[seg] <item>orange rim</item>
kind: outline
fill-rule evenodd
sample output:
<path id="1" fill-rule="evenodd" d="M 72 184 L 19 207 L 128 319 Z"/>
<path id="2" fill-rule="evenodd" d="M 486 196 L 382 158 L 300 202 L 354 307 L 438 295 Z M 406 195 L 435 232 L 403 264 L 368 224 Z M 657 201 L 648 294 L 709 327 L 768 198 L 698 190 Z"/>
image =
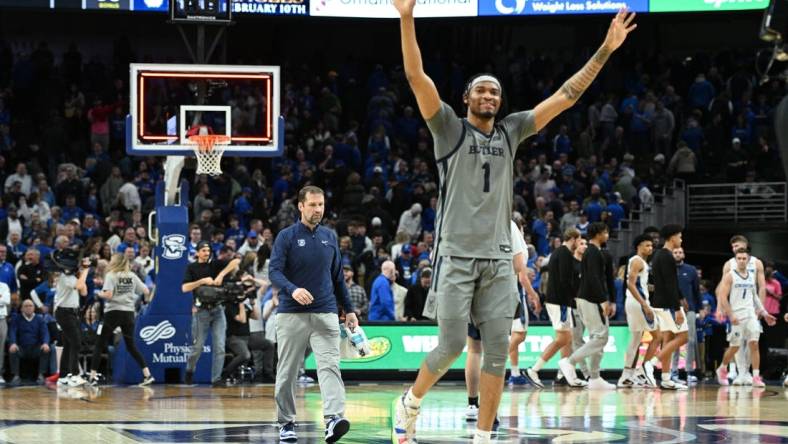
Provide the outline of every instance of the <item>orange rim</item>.
<path id="1" fill-rule="evenodd" d="M 189 136 L 188 139 L 192 143 L 197 145 L 197 149 L 201 152 L 207 152 L 212 151 L 214 146 L 218 144 L 223 145 L 229 144 L 231 137 L 226 135 L 219 135 L 211 134 L 209 135 L 197 135 Z"/>

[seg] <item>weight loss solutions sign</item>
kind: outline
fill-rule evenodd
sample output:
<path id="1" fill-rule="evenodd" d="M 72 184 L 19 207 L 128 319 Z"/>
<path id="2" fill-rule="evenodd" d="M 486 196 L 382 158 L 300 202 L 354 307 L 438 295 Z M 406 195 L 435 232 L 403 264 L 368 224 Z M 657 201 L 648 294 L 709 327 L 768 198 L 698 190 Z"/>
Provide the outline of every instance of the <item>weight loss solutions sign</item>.
<path id="1" fill-rule="evenodd" d="M 347 370 L 396 370 L 415 371 L 429 352 L 438 345 L 438 326 L 431 325 L 376 326 L 372 324 L 363 325 L 371 347 L 371 354 L 362 358 L 341 360 L 339 368 Z M 520 368 L 527 368 L 534 364 L 544 350 L 554 338 L 554 331 L 551 326 L 530 326 L 525 342 L 520 345 Z M 601 369 L 623 369 L 624 353 L 629 337 L 629 332 L 627 326 L 611 326 L 609 338 L 601 364 Z M 465 353 L 452 365 L 451 369 L 463 369 L 465 364 Z M 312 370 L 317 369 L 314 357 L 310 355 L 306 363 L 306 368 Z M 559 358 L 556 354 L 544 368 L 556 369 Z"/>
<path id="2" fill-rule="evenodd" d="M 479 0 L 479 16 L 511 15 L 538 15 L 561 14 L 575 14 L 614 13 L 625 7 L 631 11 L 640 12 L 648 12 L 648 0 Z"/>

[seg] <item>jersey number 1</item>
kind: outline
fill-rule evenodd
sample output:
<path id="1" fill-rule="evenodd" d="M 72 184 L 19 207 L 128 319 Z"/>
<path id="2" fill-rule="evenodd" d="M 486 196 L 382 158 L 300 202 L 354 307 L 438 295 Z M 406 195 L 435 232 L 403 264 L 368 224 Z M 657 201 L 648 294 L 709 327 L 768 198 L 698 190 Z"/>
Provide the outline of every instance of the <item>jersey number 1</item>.
<path id="1" fill-rule="evenodd" d="M 483 164 L 482 168 L 484 171 L 484 181 L 483 192 L 487 193 L 490 189 L 490 166 L 489 162 L 487 162 Z"/>

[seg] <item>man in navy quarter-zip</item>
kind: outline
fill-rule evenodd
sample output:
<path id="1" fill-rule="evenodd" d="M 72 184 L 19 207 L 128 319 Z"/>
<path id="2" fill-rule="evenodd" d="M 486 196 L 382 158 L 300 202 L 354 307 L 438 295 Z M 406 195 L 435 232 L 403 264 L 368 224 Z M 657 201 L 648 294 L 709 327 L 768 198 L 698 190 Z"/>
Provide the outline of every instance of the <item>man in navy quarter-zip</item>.
<path id="1" fill-rule="evenodd" d="M 350 429 L 350 422 L 343 417 L 345 405 L 345 392 L 339 369 L 339 348 L 340 338 L 338 313 L 340 308 L 345 312 L 345 326 L 351 330 L 359 324 L 344 281 L 338 242 L 332 231 L 320 225 L 324 212 L 324 191 L 317 187 L 307 186 L 300 190 L 298 197 L 298 208 L 301 214 L 299 221 L 281 231 L 276 237 L 269 265 L 269 275 L 274 287 L 279 289 L 279 303 L 276 320 L 276 332 L 279 358 L 275 394 L 281 442 L 297 442 L 295 428 L 295 391 L 299 368 L 307 346 L 311 346 L 316 359 L 326 427 L 324 440 L 335 443 Z"/>

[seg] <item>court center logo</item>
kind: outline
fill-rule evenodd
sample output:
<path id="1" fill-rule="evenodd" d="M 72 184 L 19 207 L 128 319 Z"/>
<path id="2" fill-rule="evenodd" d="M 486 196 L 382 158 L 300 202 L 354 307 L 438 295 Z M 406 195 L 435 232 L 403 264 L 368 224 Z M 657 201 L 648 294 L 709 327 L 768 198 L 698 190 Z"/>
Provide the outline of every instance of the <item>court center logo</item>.
<path id="1" fill-rule="evenodd" d="M 186 244 L 186 237 L 181 234 L 170 234 L 162 238 L 163 250 L 162 257 L 166 259 L 175 260 L 180 259 L 186 249 L 185 242 Z"/>
<path id="2" fill-rule="evenodd" d="M 148 346 L 160 340 L 170 339 L 175 336 L 176 330 L 172 324 L 167 319 L 154 326 L 154 325 L 145 327 L 140 330 L 140 337 Z"/>
<path id="3" fill-rule="evenodd" d="M 495 7 L 498 12 L 502 14 L 520 14 L 524 11 L 526 4 L 527 0 L 495 0 Z M 514 6 L 508 6 L 513 2 L 514 2 Z"/>

